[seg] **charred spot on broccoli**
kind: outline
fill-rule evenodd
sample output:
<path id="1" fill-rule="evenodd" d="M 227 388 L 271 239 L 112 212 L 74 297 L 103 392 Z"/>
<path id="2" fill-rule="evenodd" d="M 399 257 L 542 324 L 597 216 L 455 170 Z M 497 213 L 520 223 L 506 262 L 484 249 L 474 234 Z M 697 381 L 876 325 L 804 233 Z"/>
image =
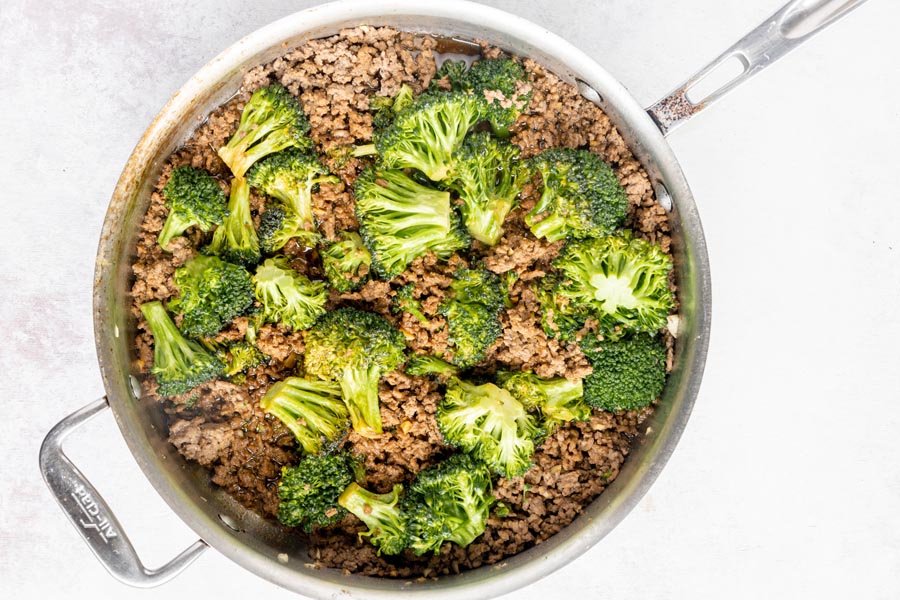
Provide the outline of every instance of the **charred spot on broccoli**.
<path id="1" fill-rule="evenodd" d="M 291 238 L 296 238 L 307 247 L 313 247 L 319 236 L 312 208 L 312 195 L 320 183 L 339 183 L 340 179 L 330 174 L 314 155 L 295 148 L 291 148 L 272 155 L 256 163 L 247 173 L 247 178 L 250 185 L 280 202 L 281 214 L 275 213 L 261 224 L 260 233 L 264 249 L 268 252 L 273 252 L 282 248 Z M 280 222 L 275 221 L 280 215 Z"/>
<path id="2" fill-rule="evenodd" d="M 372 269 L 381 277 L 389 279 L 403 272 L 415 258 L 431 250 L 440 258 L 446 259 L 455 252 L 469 246 L 470 239 L 451 205 L 449 192 L 436 190 L 419 184 L 401 171 L 370 167 L 365 170 L 355 182 L 356 212 L 363 241 L 372 254 Z"/>
<path id="3" fill-rule="evenodd" d="M 200 231 L 209 232 L 213 226 L 222 224 L 226 214 L 226 200 L 224 194 L 215 179 L 206 171 L 183 164 L 173 170 L 163 192 L 169 212 L 158 238 L 159 245 L 166 251 L 171 240 L 182 235 L 189 227 L 197 227 Z"/>
<path id="4" fill-rule="evenodd" d="M 348 307 L 344 307 L 325 314 L 307 333 L 304 363 L 307 374 L 331 381 L 338 381 L 341 387 L 343 399 L 349 411 L 354 430 L 365 437 L 374 437 L 382 433 L 378 386 L 381 376 L 397 368 L 404 360 L 405 339 L 387 320 L 380 316 Z"/>
<path id="5" fill-rule="evenodd" d="M 307 532 L 311 532 L 315 526 L 326 527 L 333 525 L 340 521 L 348 513 L 337 502 L 339 496 L 355 479 L 361 477 L 361 465 L 351 454 L 344 452 L 304 457 L 297 465 L 283 467 L 281 478 L 278 487 L 279 503 L 277 515 L 279 522 L 291 527 L 300 527 Z"/>
<path id="6" fill-rule="evenodd" d="M 325 274 L 331 286 L 340 293 L 347 293 L 360 288 L 368 279 L 372 258 L 371 254 L 364 244 L 360 235 L 355 232 L 342 232 L 335 242 L 327 243 L 320 253 Z"/>
<path id="7" fill-rule="evenodd" d="M 623 330 L 655 332 L 667 325 L 667 317 L 674 304 L 674 296 L 669 286 L 668 277 L 673 265 L 670 257 L 657 245 L 632 236 L 630 231 L 587 240 L 569 241 L 552 264 L 560 271 L 562 279 L 556 289 L 557 294 L 566 298 L 575 305 L 589 310 L 598 319 L 602 332 L 608 336 L 620 336 Z"/>
<path id="8" fill-rule="evenodd" d="M 450 378 L 444 398 L 438 407 L 436 416 L 442 433 L 446 441 L 482 461 L 501 476 L 509 478 L 521 475 L 530 467 L 535 446 L 534 441 L 542 436 L 543 432 L 533 416 L 528 413 L 524 405 L 507 391 L 491 383 L 476 385 L 454 378 Z"/>
<path id="9" fill-rule="evenodd" d="M 460 207 L 466 227 L 474 239 L 490 246 L 496 245 L 503 233 L 503 222 L 516 203 L 517 198 L 529 176 L 529 172 L 518 160 L 519 151 L 517 146 L 494 139 L 488 132 L 476 132 L 469 135 L 455 154 L 452 170 L 449 177 L 451 188 L 457 191 L 461 203 Z"/>
<path id="10" fill-rule="evenodd" d="M 250 204 L 250 186 L 243 177 L 235 177 L 231 182 L 231 190 L 228 205 L 228 213 L 223 223 L 214 232 L 208 251 L 226 260 L 249 268 L 259 263 L 261 256 L 259 239 L 252 218 Z"/>
<path id="11" fill-rule="evenodd" d="M 225 366 L 214 354 L 204 349 L 200 344 L 184 337 L 159 301 L 152 301 L 141 305 L 140 309 L 146 321 L 154 341 L 154 364 L 150 370 L 158 384 L 158 395 L 163 396 L 172 396 L 184 393 L 217 376 L 222 372 Z"/>
<path id="12" fill-rule="evenodd" d="M 376 131 L 374 137 L 375 147 L 385 167 L 389 169 L 413 168 L 423 172 L 431 181 L 442 181 L 446 179 L 452 165 L 452 156 L 462 142 L 470 128 L 483 119 L 485 111 L 485 102 L 474 95 L 462 93 L 444 93 L 440 94 L 423 94 L 396 114 L 391 125 L 381 132 Z"/>
<path id="13" fill-rule="evenodd" d="M 618 341 L 602 340 L 593 335 L 585 336 L 580 345 L 593 366 L 593 372 L 584 379 L 584 389 L 585 399 L 591 406 L 608 411 L 636 410 L 647 406 L 660 396 L 665 384 L 667 351 L 661 339 L 643 332 Z"/>
<path id="14" fill-rule="evenodd" d="M 295 331 L 307 329 L 325 312 L 325 304 L 327 300 L 327 292 L 325 282 L 314 282 L 293 270 L 285 257 L 268 258 L 258 269 L 253 279 L 256 297 L 262 305 L 262 313 L 265 322 L 281 324 Z"/>
<path id="15" fill-rule="evenodd" d="M 453 351 L 451 362 L 459 367 L 466 368 L 473 366 L 483 360 L 488 348 L 498 339 L 502 332 L 499 314 L 505 303 L 502 287 L 498 276 L 480 265 L 472 269 L 460 269 L 451 283 L 449 294 L 439 308 L 439 313 L 446 318 L 449 333 L 448 342 Z"/>
<path id="16" fill-rule="evenodd" d="M 541 378 L 529 372 L 516 372 L 514 373 L 500 373 L 498 377 L 503 388 L 507 390 L 529 410 L 536 410 L 540 412 L 544 426 L 548 433 L 563 423 L 574 420 L 581 421 L 588 419 L 591 413 L 589 407 L 584 401 L 584 393 L 582 380 L 572 381 L 562 378 Z"/>
<path id="17" fill-rule="evenodd" d="M 187 262 L 181 267 L 175 270 L 174 281 L 179 290 L 180 295 L 168 303 L 169 309 L 182 315 L 180 330 L 186 335 L 192 337 L 210 337 L 215 335 L 232 319 L 245 313 L 253 305 L 253 291 L 250 273 L 242 267 L 228 263 L 216 257 L 199 255 Z"/>
<path id="18" fill-rule="evenodd" d="M 338 498 L 339 505 L 356 516 L 368 527 L 367 531 L 359 534 L 360 538 L 365 537 L 378 549 L 379 554 L 392 555 L 401 553 L 408 545 L 408 538 L 404 516 L 399 505 L 400 496 L 404 487 L 399 484 L 395 485 L 390 493 L 378 494 L 368 491 L 352 481 Z"/>
<path id="19" fill-rule="evenodd" d="M 494 502 L 490 469 L 483 463 L 465 454 L 456 454 L 433 467 L 419 473 L 401 504 L 405 514 L 409 548 L 418 556 L 433 551 L 436 555 L 445 542 L 453 542 L 463 547 L 467 546 L 485 531 L 487 519 Z"/>
<path id="20" fill-rule="evenodd" d="M 421 304 L 414 294 L 415 286 L 412 282 L 397 289 L 393 298 L 391 309 L 392 314 L 398 314 L 405 312 L 411 315 L 422 323 L 427 323 L 428 319 L 422 311 Z"/>
<path id="21" fill-rule="evenodd" d="M 261 400 L 260 405 L 263 410 L 279 419 L 293 434 L 305 454 L 316 454 L 322 449 L 323 441 L 333 440 L 346 430 L 348 418 L 348 411 L 341 398 L 340 386 L 332 382 L 310 380 L 297 377 L 289 377 L 272 385 Z"/>
<path id="22" fill-rule="evenodd" d="M 236 177 L 243 177 L 251 166 L 259 160 L 270 154 L 294 147 L 304 150 L 312 149 L 313 144 L 309 136 L 310 126 L 303 108 L 294 96 L 280 84 L 276 83 L 256 90 L 243 109 L 237 130 L 226 145 L 218 150 L 218 154 Z"/>
<path id="23" fill-rule="evenodd" d="M 615 231 L 625 219 L 628 202 L 626 194 L 611 167 L 592 152 L 567 148 L 552 148 L 531 159 L 530 164 L 534 170 L 540 173 L 543 183 L 542 194 L 535 206 L 525 217 L 525 221 L 535 236 L 550 241 L 557 241 L 567 237 L 581 239 L 602 236 Z"/>

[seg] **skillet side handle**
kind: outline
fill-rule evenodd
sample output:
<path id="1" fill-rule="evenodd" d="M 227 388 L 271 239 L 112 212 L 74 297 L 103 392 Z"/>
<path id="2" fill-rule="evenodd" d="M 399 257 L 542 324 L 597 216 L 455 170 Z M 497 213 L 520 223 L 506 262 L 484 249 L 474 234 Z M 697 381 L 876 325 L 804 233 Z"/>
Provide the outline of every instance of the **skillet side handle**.
<path id="1" fill-rule="evenodd" d="M 766 67 L 792 50 L 813 35 L 852 11 L 867 0 L 793 0 L 786 5 L 672 92 L 647 109 L 651 116 L 665 135 Z M 699 99 L 688 98 L 688 92 L 709 74 L 728 61 L 737 62 L 742 66 L 742 71 L 728 81 Z"/>
<path id="2" fill-rule="evenodd" d="M 40 468 L 45 481 L 61 507 L 98 559 L 115 578 L 134 587 L 147 588 L 157 586 L 173 578 L 198 557 L 208 546 L 200 539 L 172 560 L 158 569 L 148 569 L 142 564 L 133 547 L 110 508 L 93 486 L 63 452 L 62 441 L 75 429 L 109 406 L 105 397 L 82 408 L 59 422 L 47 435 L 40 450 Z"/>

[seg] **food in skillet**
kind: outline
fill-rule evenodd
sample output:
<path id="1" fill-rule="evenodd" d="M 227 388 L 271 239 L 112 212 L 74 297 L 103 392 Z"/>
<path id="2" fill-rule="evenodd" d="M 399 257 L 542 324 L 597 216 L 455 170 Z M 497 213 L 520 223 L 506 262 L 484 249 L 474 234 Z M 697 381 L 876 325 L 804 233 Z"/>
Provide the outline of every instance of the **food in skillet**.
<path id="1" fill-rule="evenodd" d="M 162 399 L 170 416 L 170 438 L 184 455 L 210 468 L 213 480 L 251 508 L 311 536 L 311 557 L 320 564 L 384 576 L 443 573 L 499 560 L 557 532 L 614 478 L 627 450 L 628 437 L 662 391 L 671 338 L 664 328 L 675 305 L 663 211 L 654 205 L 646 177 L 607 122 L 604 137 L 588 122 L 584 141 L 542 139 L 560 129 L 561 111 L 583 112 L 602 123 L 605 116 L 535 64 L 518 62 L 488 47 L 474 64 L 446 60 L 437 71 L 431 40 L 384 29 L 361 28 L 302 47 L 253 74 L 252 94 L 219 110 L 172 161 L 172 169 L 148 212 L 135 266 L 134 302 L 148 318 L 138 341 L 138 368 L 149 373 L 146 389 Z M 381 85 L 349 90 L 343 74 L 370 46 L 413 70 L 403 84 L 377 73 Z M 352 136 L 336 136 L 335 118 L 351 114 L 369 124 Z M 331 69 L 310 71 L 336 51 Z M 419 44 L 416 58 L 402 45 Z"/>

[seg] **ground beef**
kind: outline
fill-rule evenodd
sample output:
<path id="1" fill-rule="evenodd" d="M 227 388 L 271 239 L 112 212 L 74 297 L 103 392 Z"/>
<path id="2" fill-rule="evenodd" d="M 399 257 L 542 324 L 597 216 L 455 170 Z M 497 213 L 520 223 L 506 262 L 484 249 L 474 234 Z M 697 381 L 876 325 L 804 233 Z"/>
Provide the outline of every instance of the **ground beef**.
<path id="1" fill-rule="evenodd" d="M 314 213 L 325 239 L 333 240 L 340 231 L 357 229 L 351 184 L 370 159 L 347 158 L 340 148 L 372 140 L 371 95 L 391 96 L 405 83 L 418 93 L 427 88 L 436 71 L 434 38 L 362 25 L 326 39 L 311 40 L 271 62 L 248 71 L 238 94 L 213 112 L 168 162 L 152 195 L 137 245 L 131 311 L 137 322 L 134 370 L 141 375 L 148 398 L 162 402 L 169 419 L 169 439 L 184 457 L 209 469 L 211 479 L 251 510 L 272 518 L 278 510 L 277 484 L 282 466 L 297 462 L 296 442 L 286 428 L 259 408 L 259 400 L 273 382 L 302 372 L 304 335 L 269 324 L 257 331 L 257 345 L 271 360 L 249 371 L 240 384 L 214 380 L 178 397 L 161 400 L 149 371 L 153 363 L 152 341 L 138 307 L 146 301 L 166 301 L 178 294 L 172 273 L 209 241 L 209 235 L 191 229 L 165 252 L 155 242 L 167 214 L 161 193 L 173 168 L 186 163 L 212 172 L 227 195 L 230 175 L 215 151 L 232 136 L 244 105 L 256 88 L 278 81 L 299 97 L 309 117 L 312 135 L 322 160 L 342 181 L 322 184 L 314 197 Z M 365 528 L 352 514 L 336 525 L 311 533 L 310 559 L 317 564 L 370 575 L 393 577 L 430 577 L 491 564 L 543 541 L 566 526 L 617 476 L 646 410 L 613 414 L 596 411 L 588 422 L 567 424 L 549 435 L 534 455 L 534 466 L 522 477 L 498 480 L 493 493 L 509 512 L 491 517 L 484 535 L 464 549 L 448 542 L 438 555 L 384 557 L 356 535 Z M 523 193 L 521 205 L 509 214 L 501 241 L 491 249 L 476 243 L 470 254 L 440 261 L 432 253 L 415 260 L 403 274 L 390 282 L 371 280 L 353 293 L 330 292 L 327 309 L 350 305 L 381 314 L 402 331 L 413 353 L 444 355 L 448 350 L 446 324 L 438 311 L 456 270 L 479 263 L 511 280 L 511 306 L 501 313 L 503 332 L 478 369 L 488 374 L 496 369 L 529 370 L 541 376 L 583 377 L 591 368 L 577 344 L 548 339 L 541 327 L 534 285 L 550 268 L 562 245 L 533 238 L 522 219 L 537 199 L 538 187 L 529 184 Z M 534 94 L 529 108 L 512 128 L 512 139 L 526 157 L 557 145 L 594 150 L 613 167 L 630 200 L 626 227 L 670 250 L 668 214 L 656 203 L 649 179 L 605 114 L 536 62 L 524 60 Z M 418 472 L 442 460 L 454 450 L 445 446 L 434 416 L 442 391 L 435 380 L 393 372 L 384 377 L 379 388 L 384 435 L 371 439 L 349 432 L 338 444 L 364 456 L 368 488 L 380 493 L 412 480 Z M 316 252 L 290 242 L 284 250 L 293 268 L 310 277 L 321 278 L 321 264 Z M 409 283 L 429 322 L 423 323 L 408 313 L 393 314 L 393 297 L 399 288 Z M 243 316 L 229 324 L 215 339 L 224 343 L 244 338 L 249 320 Z M 255 223 L 266 209 L 265 199 L 254 192 L 251 202 Z M 483 45 L 483 57 L 501 56 L 501 50 Z M 673 337 L 665 333 L 671 367 Z"/>

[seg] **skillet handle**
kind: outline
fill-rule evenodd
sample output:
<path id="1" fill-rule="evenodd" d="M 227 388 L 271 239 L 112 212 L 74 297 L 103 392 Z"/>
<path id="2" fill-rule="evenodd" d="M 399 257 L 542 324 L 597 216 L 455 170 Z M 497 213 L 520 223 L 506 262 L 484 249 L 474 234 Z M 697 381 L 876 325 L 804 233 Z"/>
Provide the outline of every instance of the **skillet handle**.
<path id="1" fill-rule="evenodd" d="M 754 75 L 792 50 L 813 35 L 852 11 L 867 0 L 793 0 L 786 5 L 672 92 L 647 109 L 651 116 L 665 135 Z M 687 93 L 710 73 L 729 61 L 741 69 L 737 75 L 700 98 L 689 98 Z"/>
<path id="2" fill-rule="evenodd" d="M 200 539 L 165 565 L 157 569 L 148 569 L 141 562 L 134 548 L 107 504 L 93 486 L 63 452 L 62 441 L 75 429 L 109 406 L 105 397 L 82 408 L 59 422 L 47 435 L 40 450 L 40 467 L 44 480 L 71 521 L 98 559 L 114 577 L 125 583 L 136 587 L 147 588 L 162 584 L 174 577 L 198 557 L 208 546 Z"/>

